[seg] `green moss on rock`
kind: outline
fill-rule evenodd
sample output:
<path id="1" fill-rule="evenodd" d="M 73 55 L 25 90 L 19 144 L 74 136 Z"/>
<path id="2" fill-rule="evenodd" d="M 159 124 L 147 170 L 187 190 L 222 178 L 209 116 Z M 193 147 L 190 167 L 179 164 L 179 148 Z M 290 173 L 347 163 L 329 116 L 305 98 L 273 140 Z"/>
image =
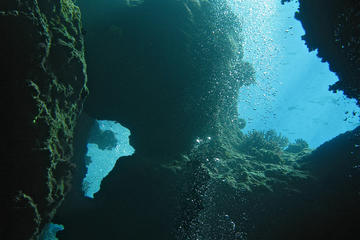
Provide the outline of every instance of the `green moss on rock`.
<path id="1" fill-rule="evenodd" d="M 0 3 L 0 31 L 3 36 L 0 41 L 0 48 L 3 65 L 1 67 L 5 88 L 2 95 L 4 99 L 1 106 L 8 116 L 8 125 L 11 135 L 5 136 L 9 139 L 6 160 L 9 170 L 6 178 L 11 185 L 9 198 L 11 221 L 3 220 L 9 225 L 7 234 L 14 239 L 35 239 L 44 225 L 51 220 L 70 187 L 71 172 L 74 166 L 71 162 L 73 152 L 72 145 L 74 128 L 88 92 L 86 85 L 87 81 L 83 39 L 81 32 L 80 11 L 70 0 L 52 1 L 48 0 L 30 1 L 9 1 Z M 21 195 L 31 200 L 31 206 L 37 214 L 36 221 L 34 221 L 34 214 L 28 214 L 27 208 L 19 207 L 19 202 L 13 199 L 24 199 Z"/>

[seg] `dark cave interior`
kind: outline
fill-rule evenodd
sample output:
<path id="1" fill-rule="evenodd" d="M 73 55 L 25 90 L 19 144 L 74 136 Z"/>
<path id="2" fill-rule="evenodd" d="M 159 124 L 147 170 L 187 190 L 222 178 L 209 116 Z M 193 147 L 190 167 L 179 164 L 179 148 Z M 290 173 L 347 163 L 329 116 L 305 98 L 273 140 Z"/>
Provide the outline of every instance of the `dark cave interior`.
<path id="1" fill-rule="evenodd" d="M 241 132 L 241 120 L 237 118 L 236 100 L 239 87 L 253 82 L 254 68 L 234 53 L 242 52 L 241 41 L 234 32 L 234 26 L 239 23 L 226 4 L 219 0 L 139 0 L 115 1 L 77 0 L 75 6 L 72 0 L 39 0 L 21 1 L 5 0 L 0 3 L 0 33 L 7 33 L 0 40 L 2 82 L 3 91 L 1 104 L 6 124 L 11 130 L 4 135 L 8 142 L 2 148 L 4 163 L 1 172 L 6 186 L 1 198 L 5 214 L 1 218 L 5 224 L 0 227 L 1 239 L 36 239 L 44 225 L 52 221 L 65 225 L 64 231 L 58 233 L 59 239 L 208 239 L 353 239 L 358 230 L 360 172 L 358 168 L 360 160 L 360 127 L 339 136 L 312 151 L 306 148 L 295 148 L 292 152 L 280 148 L 278 138 L 267 139 L 260 132 L 248 137 Z M 296 17 L 302 24 L 307 34 L 303 38 L 310 50 L 318 49 L 319 57 L 328 62 L 332 71 L 340 78 L 329 90 L 341 90 L 360 105 L 360 27 L 360 3 L 355 0 L 299 0 L 300 7 Z M 111 172 L 102 182 L 101 189 L 92 200 L 83 196 L 82 181 L 86 173 L 84 158 L 90 131 L 96 119 L 117 121 L 131 130 L 130 143 L 136 150 L 134 155 L 120 158 Z M 212 139 L 196 144 L 195 139 L 208 139 Z M 237 75 L 231 74 L 233 69 L 238 69 Z"/>

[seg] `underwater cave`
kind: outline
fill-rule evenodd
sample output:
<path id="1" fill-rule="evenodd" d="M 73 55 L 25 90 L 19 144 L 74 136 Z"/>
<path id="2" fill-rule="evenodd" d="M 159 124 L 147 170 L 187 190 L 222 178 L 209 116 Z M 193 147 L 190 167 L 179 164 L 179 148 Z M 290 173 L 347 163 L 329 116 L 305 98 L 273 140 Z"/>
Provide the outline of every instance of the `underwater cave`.
<path id="1" fill-rule="evenodd" d="M 317 51 L 309 52 L 304 42 L 301 38 L 305 33 L 300 22 L 293 18 L 300 4 L 294 1 L 283 5 L 278 1 L 233 1 L 235 11 L 246 21 L 244 25 L 244 57 L 247 61 L 252 63 L 256 71 L 256 83 L 241 89 L 239 96 L 239 116 L 245 118 L 247 124 L 244 131 L 249 133 L 252 129 L 264 131 L 274 130 L 284 135 L 292 142 L 300 138 L 306 140 L 310 148 L 314 149 L 326 141 L 330 140 L 340 134 L 355 129 L 359 124 L 359 109 L 355 99 L 349 99 L 340 92 L 334 93 L 328 91 L 328 86 L 338 81 L 336 74 L 330 71 L 328 63 L 323 63 L 317 56 Z"/>
<path id="2" fill-rule="evenodd" d="M 190 240 L 355 239 L 358 234 L 360 203 L 360 3 L 356 0 L 31 0 L 5 0 L 0 3 L 0 48 L 2 63 L 0 67 L 4 77 L 2 106 L 10 133 L 5 136 L 8 140 L 2 151 L 5 155 L 2 171 L 6 188 L 1 196 L 3 211 L 0 239 L 29 240 L 119 239 Z"/>

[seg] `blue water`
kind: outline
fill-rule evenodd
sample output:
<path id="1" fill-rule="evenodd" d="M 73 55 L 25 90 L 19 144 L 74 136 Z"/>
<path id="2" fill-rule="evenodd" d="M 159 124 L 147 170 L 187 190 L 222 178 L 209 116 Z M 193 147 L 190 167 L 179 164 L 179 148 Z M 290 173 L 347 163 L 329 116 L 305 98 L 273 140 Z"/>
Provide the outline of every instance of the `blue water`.
<path id="1" fill-rule="evenodd" d="M 132 155 L 134 152 L 134 150 L 129 143 L 129 139 L 130 131 L 126 128 L 122 126 L 117 122 L 104 120 L 105 121 L 98 121 L 99 126 L 102 131 L 109 130 L 113 132 L 117 141 L 117 144 L 115 148 L 102 150 L 98 148 L 97 144 L 88 143 L 87 147 L 88 149 L 86 157 L 87 156 L 91 158 L 91 162 L 88 166 L 88 170 L 86 176 L 83 181 L 83 188 L 85 195 L 90 198 L 93 198 L 95 193 L 100 190 L 100 185 L 102 180 L 113 168 L 119 157 Z"/>
<path id="2" fill-rule="evenodd" d="M 39 237 L 39 240 L 58 240 L 58 238 L 56 238 L 56 234 L 59 230 L 60 231 L 64 230 L 64 226 L 62 225 L 51 223 L 47 224 L 46 224 L 41 233 Z"/>
<path id="3" fill-rule="evenodd" d="M 301 36 L 305 34 L 300 22 L 294 19 L 294 14 L 298 7 L 298 3 L 294 2 L 281 5 L 280 0 L 231 0 L 235 10 L 243 20 L 244 59 L 253 64 L 256 71 L 256 83 L 240 89 L 238 109 L 240 118 L 247 120 L 247 126 L 243 131 L 247 132 L 253 129 L 260 130 L 268 130 L 273 129 L 285 136 L 293 143 L 298 137 L 306 140 L 312 149 L 331 139 L 339 134 L 353 129 L 359 125 L 359 118 L 354 116 L 352 112 L 360 112 L 354 100 L 347 99 L 341 92 L 335 93 L 328 91 L 328 86 L 334 83 L 338 80 L 336 75 L 330 71 L 327 63 L 322 63 L 320 59 L 316 56 L 316 52 L 309 53 Z"/>
<path id="4" fill-rule="evenodd" d="M 309 53 L 301 36 L 305 33 L 299 21 L 293 19 L 299 3 L 293 2 L 282 5 L 279 0 L 227 0 L 233 7 L 234 11 L 243 22 L 241 35 L 244 41 L 243 45 L 244 51 L 244 60 L 253 64 L 256 72 L 256 83 L 240 89 L 238 105 L 239 117 L 245 119 L 247 124 L 243 132 L 248 132 L 252 130 L 268 130 L 272 129 L 286 137 L 292 142 L 299 138 L 306 140 L 311 148 L 315 148 L 339 134 L 352 129 L 359 125 L 359 118 L 351 113 L 360 111 L 354 100 L 347 99 L 341 92 L 335 93 L 328 91 L 328 86 L 337 81 L 337 76 L 329 70 L 328 64 L 320 61 L 315 52 Z M 95 144 L 88 143 L 87 156 L 91 158 L 91 162 L 88 166 L 88 171 L 84 181 L 83 188 L 86 196 L 92 198 L 100 188 L 101 181 L 112 169 L 119 157 L 133 154 L 134 150 L 129 144 L 130 131 L 114 121 L 99 121 L 100 129 L 113 131 L 118 142 L 116 148 L 102 150 Z"/>

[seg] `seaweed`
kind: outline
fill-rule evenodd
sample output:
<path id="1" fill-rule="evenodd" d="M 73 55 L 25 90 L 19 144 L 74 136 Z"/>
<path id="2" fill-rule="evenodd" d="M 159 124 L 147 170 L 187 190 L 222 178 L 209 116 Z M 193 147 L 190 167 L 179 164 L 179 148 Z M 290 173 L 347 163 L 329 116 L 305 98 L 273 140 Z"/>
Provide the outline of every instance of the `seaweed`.
<path id="1" fill-rule="evenodd" d="M 260 131 L 253 130 L 244 136 L 244 139 L 241 145 L 242 150 L 243 149 L 254 149 L 252 148 L 270 150 L 274 151 L 279 152 L 285 148 L 289 143 L 289 141 L 286 137 L 281 135 L 281 133 L 277 134 L 275 130 L 261 131 Z"/>
<path id="2" fill-rule="evenodd" d="M 309 146 L 307 142 L 303 139 L 299 138 L 301 139 L 297 139 L 296 138 L 295 143 L 289 144 L 289 145 L 286 149 L 285 151 L 288 152 L 293 153 L 297 153 L 301 152 L 306 149 L 310 147 Z"/>

